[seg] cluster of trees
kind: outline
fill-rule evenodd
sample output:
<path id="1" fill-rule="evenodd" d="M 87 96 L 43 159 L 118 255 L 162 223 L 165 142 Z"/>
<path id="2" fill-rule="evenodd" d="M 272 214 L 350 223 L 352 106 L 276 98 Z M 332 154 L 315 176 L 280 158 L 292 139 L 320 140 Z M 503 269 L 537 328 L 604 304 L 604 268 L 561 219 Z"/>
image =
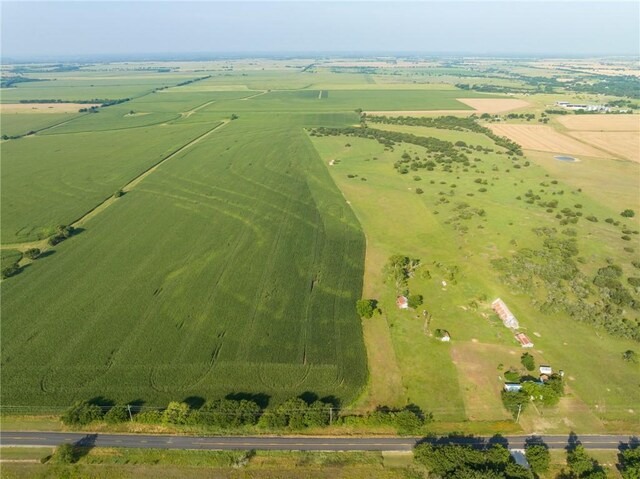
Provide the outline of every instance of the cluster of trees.
<path id="1" fill-rule="evenodd" d="M 48 243 L 50 246 L 54 246 L 59 243 L 72 236 L 76 232 L 74 227 L 69 225 L 58 225 L 54 234 L 48 238 Z"/>
<path id="2" fill-rule="evenodd" d="M 13 76 L 7 77 L 0 78 L 0 88 L 7 88 L 14 87 L 15 84 L 28 82 L 47 81 L 42 79 L 31 78 L 20 76 Z"/>
<path id="3" fill-rule="evenodd" d="M 502 391 L 501 398 L 505 409 L 511 413 L 515 419 L 524 410 L 532 400 L 537 403 L 544 406 L 551 406 L 556 405 L 564 394 L 564 388 L 562 379 L 559 375 L 554 374 L 545 382 L 541 382 L 532 377 L 518 377 L 518 375 L 509 376 L 507 373 L 505 376 L 510 382 L 518 382 L 522 384 L 522 389 L 518 391 Z"/>
<path id="4" fill-rule="evenodd" d="M 6 279 L 15 275 L 22 271 L 22 269 L 19 264 L 20 260 L 25 257 L 31 260 L 36 260 L 40 255 L 42 251 L 38 248 L 30 248 L 22 253 L 21 257 L 14 262 L 8 266 L 2 269 L 1 274 L 2 279 Z"/>
<path id="5" fill-rule="evenodd" d="M 548 235 L 540 249 L 522 248 L 510 258 L 500 258 L 492 261 L 492 266 L 502 273 L 501 277 L 505 282 L 518 290 L 532 294 L 543 291 L 546 296 L 543 301 L 534 298 L 532 302 L 543 314 L 564 311 L 572 318 L 603 328 L 611 334 L 640 341 L 640 323 L 633 316 L 630 310 L 640 310 L 640 304 L 623 284 L 621 280 L 622 270 L 619 266 L 611 264 L 599 269 L 594 277 L 590 277 L 579 271 L 578 262 L 585 261 L 578 257 L 577 243 L 575 238 L 561 239 L 553 236 L 554 228 L 547 231 L 538 230 L 538 233 Z"/>
<path id="6" fill-rule="evenodd" d="M 510 454 L 508 449 L 499 444 L 483 449 L 476 448 L 465 445 L 448 444 L 434 445 L 427 443 L 417 445 L 414 451 L 414 458 L 429 470 L 429 475 L 443 479 L 461 479 L 465 478 L 484 479 L 534 479 L 531 470 L 517 464 Z"/>
<path id="7" fill-rule="evenodd" d="M 593 81 L 576 83 L 571 85 L 571 89 L 577 92 L 597 94 L 603 94 L 613 96 L 624 97 L 636 99 L 640 99 L 640 79 L 631 75 L 610 76 L 600 75 L 592 76 Z"/>
<path id="8" fill-rule="evenodd" d="M 114 424 L 129 421 L 148 424 L 206 426 L 221 429 L 232 429 L 253 426 L 269 430 L 300 430 L 311 428 L 325 427 L 334 424 L 377 426 L 392 426 L 401 434 L 411 434 L 419 432 L 424 425 L 432 420 L 431 415 L 425 415 L 416 406 L 409 406 L 401 410 L 381 407 L 370 413 L 356 415 L 349 413 L 339 414 L 340 410 L 331 403 L 319 400 L 306 400 L 296 396 L 278 405 L 264 409 L 255 400 L 226 398 L 206 402 L 199 407 L 193 407 L 185 402 L 170 402 L 165 409 L 147 409 L 121 404 L 100 405 L 89 401 L 80 401 L 73 404 L 60 418 L 65 425 L 86 425 L 98 421 Z"/>
<path id="9" fill-rule="evenodd" d="M 498 145 L 506 149 L 508 153 L 523 156 L 521 146 L 508 138 L 497 135 L 490 129 L 478 123 L 476 117 L 472 115 L 468 117 L 445 116 L 432 118 L 430 117 L 387 117 L 383 116 L 375 117 L 368 117 L 368 121 L 391 124 L 396 124 L 431 127 L 436 128 L 460 131 L 469 131 L 483 134 L 491 139 Z"/>
<path id="10" fill-rule="evenodd" d="M 359 316 L 362 318 L 370 319 L 373 315 L 377 308 L 377 301 L 374 299 L 361 299 L 356 302 L 356 310 Z"/>
<path id="11" fill-rule="evenodd" d="M 403 291 L 407 288 L 408 279 L 414 275 L 415 271 L 420 265 L 420 260 L 411 258 L 407 256 L 397 254 L 390 257 L 383 270 L 386 280 L 393 283 L 397 291 Z"/>

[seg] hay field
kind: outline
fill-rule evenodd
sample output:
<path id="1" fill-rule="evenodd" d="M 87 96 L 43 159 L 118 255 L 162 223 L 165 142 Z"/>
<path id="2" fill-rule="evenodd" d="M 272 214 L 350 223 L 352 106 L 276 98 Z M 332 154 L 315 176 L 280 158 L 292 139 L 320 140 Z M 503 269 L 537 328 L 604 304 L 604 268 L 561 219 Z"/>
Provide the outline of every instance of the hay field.
<path id="1" fill-rule="evenodd" d="M 60 113 L 77 112 L 82 108 L 87 108 L 93 106 L 98 106 L 98 104 L 70 103 L 16 103 L 12 104 L 6 103 L 0 103 L 0 114 L 4 115 L 14 113 Z"/>
<path id="2" fill-rule="evenodd" d="M 437 110 L 413 110 L 391 111 L 371 111 L 367 110 L 367 115 L 406 116 L 412 116 L 416 117 L 425 116 L 459 114 L 467 115 L 475 113 L 501 113 L 530 106 L 529 102 L 523 100 L 508 98 L 456 98 L 457 101 L 472 108 L 472 110 L 447 110 L 443 109 Z"/>
<path id="3" fill-rule="evenodd" d="M 640 162 L 640 132 L 612 131 L 573 131 L 568 133 L 570 136 L 610 153 L 616 156 L 636 162 Z"/>
<path id="4" fill-rule="evenodd" d="M 625 115 L 621 114 L 611 115 L 597 115 L 563 115 L 556 119 L 569 130 L 576 131 L 631 131 L 640 132 L 640 115 Z"/>
<path id="5" fill-rule="evenodd" d="M 524 149 L 595 157 L 610 158 L 610 154 L 585 144 L 575 139 L 558 132 L 549 126 L 537 125 L 507 124 L 488 124 L 487 126 L 495 133 L 499 135 L 504 136 L 520 144 Z"/>

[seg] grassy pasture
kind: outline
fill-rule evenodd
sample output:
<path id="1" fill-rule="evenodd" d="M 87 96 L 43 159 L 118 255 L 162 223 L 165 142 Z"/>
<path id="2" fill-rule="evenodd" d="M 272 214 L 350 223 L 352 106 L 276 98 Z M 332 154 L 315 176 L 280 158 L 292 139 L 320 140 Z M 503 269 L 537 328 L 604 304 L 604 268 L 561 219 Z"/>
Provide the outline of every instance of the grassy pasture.
<path id="1" fill-rule="evenodd" d="M 59 224 L 68 224 L 81 216 L 136 176 L 194 138 L 211 128 L 212 124 L 184 126 L 172 125 L 155 128 L 141 128 L 112 132 L 98 132 L 58 135 L 38 135 L 2 143 L 2 243 L 10 243 L 38 239 L 51 233 L 52 228 Z M 90 116 L 75 120 L 81 122 Z"/>
<path id="2" fill-rule="evenodd" d="M 536 206 L 515 199 L 529 188 L 544 192 L 543 197 L 552 198 L 553 191 L 565 190 L 559 208 L 581 202 L 585 216 L 591 213 L 603 219 L 598 223 L 583 221 L 571 226 L 577 231 L 580 253 L 588 259 L 585 270 L 593 274 L 608 257 L 624 267 L 624 276 L 636 274 L 629 263 L 633 256 L 621 249 L 627 244 L 620 239 L 619 229 L 601 221 L 606 217 L 619 217 L 618 200 L 604 201 L 585 187 L 581 194 L 577 189 L 585 181 L 558 174 L 533 162 L 529 167 L 507 171 L 510 161 L 504 155 L 480 154 L 475 168 L 451 173 L 421 170 L 400 176 L 391 166 L 405 150 L 411 155 L 421 154 L 421 149 L 413 145 L 398 145 L 392 153 L 373 140 L 342 137 L 311 137 L 332 176 L 351 204 L 367 236 L 367 255 L 365 273 L 365 297 L 377 297 L 388 323 L 404 387 L 396 396 L 398 401 L 414 402 L 443 420 L 457 420 L 461 417 L 489 420 L 503 420 L 504 413 L 499 400 L 498 364 L 518 366 L 521 350 L 509 332 L 490 311 L 488 303 L 497 295 L 506 300 L 535 344 L 541 360 L 567 371 L 569 388 L 600 418 L 632 424 L 637 419 L 638 394 L 628 379 L 632 366 L 619 359 L 622 351 L 636 347 L 633 342 L 612 337 L 569 319 L 561 313 L 543 315 L 532 309 L 530 296 L 512 291 L 502 283 L 489 261 L 524 247 L 539 247 L 541 239 L 531 232 L 533 227 L 558 227 L 556 219 Z M 424 295 L 426 308 L 433 316 L 429 329 L 444 328 L 451 333 L 456 354 L 452 354 L 450 346 L 436 341 L 425 334 L 424 317 L 396 309 L 393 289 L 385 284 L 381 271 L 387 257 L 397 253 L 420 258 L 429 272 L 429 278 L 418 274 L 409 284 L 410 291 Z M 455 208 L 461 201 L 486 210 L 486 218 L 475 217 L 462 223 L 470 229 L 466 235 L 455 228 L 459 222 Z M 577 163 L 585 169 L 583 175 L 597 181 L 602 163 Z M 509 363 L 497 353 L 481 356 L 472 352 L 480 348 L 500 348 L 512 359 Z M 442 287 L 441 280 L 447 280 L 446 267 L 459 267 L 457 283 Z M 472 133 L 455 132 L 456 138 L 471 144 L 480 144 Z M 423 134 L 451 140 L 449 131 L 424 129 Z M 373 124 L 378 127 L 418 133 L 417 127 Z M 454 192 L 449 204 L 435 205 L 441 191 Z M 625 187 L 623 194 L 633 194 L 632 179 L 618 178 L 618 184 Z M 611 175 L 618 174 L 619 167 L 636 166 L 627 162 L 624 166 L 606 163 Z M 480 194 L 476 178 L 488 179 L 487 192 Z M 579 416 L 584 410 L 568 407 L 563 417 Z M 540 183 L 559 177 L 559 183 L 551 188 L 541 188 Z M 478 309 L 468 306 L 473 299 L 480 304 Z M 414 193 L 417 186 L 425 191 L 421 196 Z M 383 367 L 372 375 L 386 374 Z M 478 364 L 486 365 L 478 370 L 472 369 Z M 370 392 L 375 390 L 373 378 Z M 391 218 L 395 227 L 388 227 Z"/>
<path id="3" fill-rule="evenodd" d="M 360 297 L 364 244 L 361 229 L 327 173 L 301 127 L 247 119 L 235 121 L 162 166 L 119 201 L 86 224 L 86 231 L 60 245 L 52 256 L 39 260 L 12 281 L 3 282 L 3 404 L 63 404 L 77 398 L 107 395 L 114 400 L 129 401 L 138 398 L 155 405 L 190 396 L 216 397 L 233 392 L 265 394 L 275 401 L 307 391 L 351 401 L 363 386 L 367 373 L 361 328 L 352 304 Z M 69 348 L 55 347 L 64 340 Z M 23 320 L 32 318 L 26 330 Z"/>

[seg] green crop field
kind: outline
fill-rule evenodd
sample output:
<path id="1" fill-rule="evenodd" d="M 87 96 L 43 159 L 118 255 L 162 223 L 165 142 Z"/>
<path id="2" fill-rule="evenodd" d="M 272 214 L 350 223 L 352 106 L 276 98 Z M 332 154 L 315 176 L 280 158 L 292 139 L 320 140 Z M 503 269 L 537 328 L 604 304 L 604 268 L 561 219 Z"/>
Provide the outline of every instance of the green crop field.
<path id="1" fill-rule="evenodd" d="M 6 135 L 11 136 L 23 135 L 29 132 L 39 130 L 68 121 L 77 117 L 79 115 L 75 113 L 3 113 L 1 117 L 0 136 Z"/>
<path id="2" fill-rule="evenodd" d="M 465 429 L 471 421 L 502 425 L 513 420 L 499 398 L 507 368 L 519 368 L 522 349 L 488 306 L 496 296 L 505 300 L 534 344 L 535 361 L 565 371 L 566 394 L 555 408 L 526 410 L 516 428 L 541 432 L 577 428 L 594 432 L 637 427 L 638 383 L 630 380 L 637 365 L 621 358 L 625 350 L 638 350 L 637 338 L 638 217 L 622 217 L 622 210 L 637 209 L 638 163 L 590 158 L 573 163 L 559 162 L 550 154 L 528 151 L 513 160 L 504 139 L 491 136 L 477 124 L 475 130 L 443 124 L 364 120 L 356 110 L 471 110 L 457 98 L 508 98 L 504 95 L 457 89 L 454 84 L 477 73 L 465 67 L 340 69 L 291 60 L 174 65 L 175 72 L 127 71 L 134 65 L 91 65 L 72 72 L 26 72 L 46 81 L 21 83 L 2 92 L 3 103 L 34 99 L 136 98 L 86 114 L 48 114 L 49 122 L 68 121 L 21 138 L 2 141 L 2 268 L 20 260 L 21 272 L 2 280 L 2 404 L 30 406 L 65 406 L 75 400 L 97 398 L 162 406 L 173 400 L 245 395 L 275 403 L 307 392 L 361 410 L 412 405 Z M 397 292 L 383 271 L 389 257 L 398 253 L 422 262 L 405 287 L 425 300 L 417 309 L 399 310 L 395 304 Z M 38 114 L 2 115 L 3 128 L 18 134 L 49 125 Z M 531 104 L 525 111 L 538 115 L 561 95 L 515 95 Z M 382 313 L 361 321 L 353 306 L 361 297 L 376 299 Z M 75 223 L 78 233 L 51 248 L 45 240 L 57 227 Z M 33 262 L 20 254 L 35 245 L 49 251 Z M 482 78 L 506 88 L 511 80 L 497 76 Z M 439 328 L 452 334 L 448 344 L 434 338 Z M 600 288 L 600 271 L 616 276 Z M 525 123 L 527 119 L 500 116 L 502 122 Z M 443 148 L 439 153 L 424 147 L 426 143 Z"/>

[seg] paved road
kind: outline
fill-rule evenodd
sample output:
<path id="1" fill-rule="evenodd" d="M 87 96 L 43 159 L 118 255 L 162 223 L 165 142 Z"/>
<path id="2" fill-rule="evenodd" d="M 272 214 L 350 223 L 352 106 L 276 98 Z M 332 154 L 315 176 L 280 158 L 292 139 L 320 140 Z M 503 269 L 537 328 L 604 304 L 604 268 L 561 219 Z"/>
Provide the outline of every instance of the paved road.
<path id="1" fill-rule="evenodd" d="M 48 432 L 20 432 L 2 431 L 0 435 L 0 446 L 56 446 L 63 443 L 69 443 L 81 446 L 175 449 L 225 450 L 239 449 L 327 451 L 409 451 L 421 440 L 432 442 L 436 441 L 471 445 L 479 447 L 494 443 L 500 443 L 511 449 L 522 449 L 529 436 L 508 436 L 497 439 L 486 437 L 467 437 L 439 439 L 403 437 L 283 437 L 255 436 L 248 437 L 236 436 L 183 436 L 157 435 Z M 576 437 L 587 449 L 616 449 L 639 439 L 621 435 L 585 435 Z M 562 449 L 568 446 L 569 437 L 564 435 L 540 436 L 540 439 L 552 449 Z"/>

